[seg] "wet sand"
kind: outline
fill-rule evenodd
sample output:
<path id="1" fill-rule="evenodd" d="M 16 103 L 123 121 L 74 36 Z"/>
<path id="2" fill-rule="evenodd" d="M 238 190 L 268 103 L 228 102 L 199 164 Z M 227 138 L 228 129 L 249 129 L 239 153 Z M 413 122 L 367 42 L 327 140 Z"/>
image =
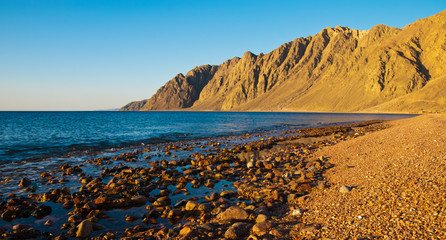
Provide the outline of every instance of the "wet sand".
<path id="1" fill-rule="evenodd" d="M 91 159 L 85 163 L 59 166 L 55 169 L 40 173 L 43 181 L 54 187 L 43 192 L 34 191 L 24 182 L 22 188 L 28 191 L 26 196 L 10 195 L 4 198 L 0 208 L 2 219 L 1 236 L 19 239 L 31 237 L 54 239 L 92 238 L 97 239 L 261 239 L 366 238 L 387 239 L 402 238 L 444 238 L 445 166 L 444 152 L 446 148 L 446 115 L 427 115 L 408 119 L 389 122 L 369 122 L 351 125 L 289 131 L 275 137 L 258 135 L 207 141 L 199 143 L 171 144 L 162 149 L 147 149 L 111 157 Z M 86 171 L 86 163 L 98 167 L 97 171 Z M 79 186 L 65 187 L 75 181 Z M 230 146 L 227 142 L 242 142 Z M 145 164 L 136 164 L 145 159 Z"/>

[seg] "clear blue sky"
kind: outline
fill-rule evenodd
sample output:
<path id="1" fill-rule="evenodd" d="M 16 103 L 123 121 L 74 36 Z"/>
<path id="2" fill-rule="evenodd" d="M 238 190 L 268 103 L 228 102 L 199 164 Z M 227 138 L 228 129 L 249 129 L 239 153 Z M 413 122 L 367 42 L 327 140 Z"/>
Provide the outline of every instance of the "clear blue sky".
<path id="1" fill-rule="evenodd" d="M 400 28 L 420 18 L 428 17 L 446 9 L 446 0 L 350 1 L 284 1 L 242 0 L 207 1 L 92 0 L 0 0 L 0 110 L 91 110 L 117 108 L 131 101 L 150 98 L 156 90 L 178 73 L 184 73 L 196 66 L 207 64 L 219 64 L 235 56 L 242 56 L 244 52 L 251 51 L 256 54 L 269 52 L 285 42 L 315 34 L 327 26 L 334 27 L 339 25 L 362 30 L 369 29 L 378 23 Z"/>

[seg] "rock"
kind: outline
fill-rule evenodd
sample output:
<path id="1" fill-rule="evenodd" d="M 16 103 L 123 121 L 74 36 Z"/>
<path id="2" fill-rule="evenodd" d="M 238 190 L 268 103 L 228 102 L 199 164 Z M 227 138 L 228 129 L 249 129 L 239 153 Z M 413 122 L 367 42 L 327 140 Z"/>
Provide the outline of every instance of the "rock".
<path id="1" fill-rule="evenodd" d="M 9 222 L 13 220 L 13 218 L 14 214 L 15 216 L 14 211 L 8 209 L 7 211 L 6 209 L 6 211 L 2 213 L 1 218 L 4 221 Z"/>
<path id="2" fill-rule="evenodd" d="M 125 217 L 125 221 L 128 222 L 134 222 L 134 221 L 138 220 L 138 217 L 133 216 L 129 215 L 126 215 Z"/>
<path id="3" fill-rule="evenodd" d="M 249 215 L 244 209 L 237 206 L 231 206 L 222 213 L 220 215 L 220 219 L 223 220 L 246 220 L 249 216 Z"/>
<path id="4" fill-rule="evenodd" d="M 19 183 L 19 186 L 22 187 L 28 187 L 31 183 L 31 182 L 28 178 L 24 177 L 26 178 L 22 178 Z"/>
<path id="5" fill-rule="evenodd" d="M 247 168 L 253 168 L 255 165 L 254 161 L 249 161 L 247 164 Z"/>
<path id="6" fill-rule="evenodd" d="M 104 204 L 111 201 L 111 200 L 106 197 L 102 196 L 97 197 L 94 201 L 94 202 L 97 206 L 98 205 Z"/>
<path id="7" fill-rule="evenodd" d="M 63 208 L 66 209 L 70 209 L 74 206 L 74 202 L 70 200 L 68 201 L 67 201 L 63 204 Z"/>
<path id="8" fill-rule="evenodd" d="M 242 222 L 238 222 L 236 223 L 235 223 L 230 227 L 228 229 L 225 233 L 224 236 L 227 238 L 231 239 L 235 239 L 248 236 L 249 234 L 250 229 L 252 226 L 251 224 Z"/>
<path id="9" fill-rule="evenodd" d="M 303 214 L 304 212 L 304 210 L 300 209 L 296 209 L 292 211 L 291 214 L 293 216 L 299 216 Z"/>
<path id="10" fill-rule="evenodd" d="M 82 219 L 81 215 L 77 214 L 73 214 L 75 215 L 71 215 L 68 219 L 68 222 L 73 223 L 80 222 Z"/>
<path id="11" fill-rule="evenodd" d="M 342 193 L 347 193 L 351 191 L 351 187 L 344 185 L 340 187 L 339 192 Z"/>
<path id="12" fill-rule="evenodd" d="M 196 230 L 189 227 L 185 227 L 181 229 L 179 233 L 179 236 L 181 236 L 180 240 L 187 240 L 195 238 L 198 234 Z"/>
<path id="13" fill-rule="evenodd" d="M 202 203 L 204 204 L 199 204 L 198 206 L 198 210 L 202 211 L 203 212 L 210 211 L 212 209 L 212 205 L 208 203 Z"/>
<path id="14" fill-rule="evenodd" d="M 186 203 L 185 210 L 190 211 L 195 210 L 198 206 L 200 204 L 194 201 L 189 201 Z"/>
<path id="15" fill-rule="evenodd" d="M 232 197 L 236 196 L 238 194 L 235 191 L 231 190 L 227 190 L 223 191 L 220 195 L 222 197 L 229 199 Z"/>
<path id="16" fill-rule="evenodd" d="M 136 197 L 132 197 L 131 200 L 132 206 L 141 206 L 145 204 L 147 200 L 146 197 L 142 196 L 134 196 Z M 166 198 L 166 202 L 168 202 L 168 203 L 169 205 L 170 203 L 170 199 L 168 199 L 168 201 L 167 200 Z"/>
<path id="17" fill-rule="evenodd" d="M 214 225 L 210 223 L 206 223 L 206 224 L 199 225 L 198 227 L 206 230 L 209 231 L 213 232 L 214 231 L 217 229 Z"/>
<path id="18" fill-rule="evenodd" d="M 20 229 L 15 230 L 13 235 L 13 239 L 27 239 L 36 238 L 40 236 L 41 235 L 40 231 L 37 230 L 31 227 L 30 228 Z"/>
<path id="19" fill-rule="evenodd" d="M 29 225 L 22 224 L 18 224 L 16 225 L 15 225 L 11 228 L 16 231 L 17 231 L 26 229 L 30 227 Z"/>
<path id="20" fill-rule="evenodd" d="M 182 211 L 178 209 L 173 209 L 171 210 L 170 210 L 167 216 L 168 220 L 169 219 L 180 217 L 182 216 Z"/>
<path id="21" fill-rule="evenodd" d="M 270 229 L 272 228 L 272 224 L 268 222 L 264 221 L 263 222 L 257 223 L 252 227 L 252 232 L 257 235 L 260 236 L 267 234 Z"/>
<path id="22" fill-rule="evenodd" d="M 193 232 L 193 229 L 189 227 L 185 227 L 181 229 L 179 233 L 180 236 L 189 234 L 192 230 Z"/>
<path id="23" fill-rule="evenodd" d="M 259 214 L 256 219 L 256 223 L 264 222 L 264 221 L 268 220 L 268 216 L 264 214 Z"/>
<path id="24" fill-rule="evenodd" d="M 84 238 L 88 237 L 92 234 L 93 230 L 93 224 L 88 220 L 84 220 L 78 225 L 78 229 L 76 233 L 76 237 L 80 238 Z"/>
<path id="25" fill-rule="evenodd" d="M 54 225 L 54 222 L 51 220 L 47 220 L 44 225 L 46 226 L 50 226 Z"/>
<path id="26" fill-rule="evenodd" d="M 34 217 L 38 219 L 40 219 L 47 215 L 51 214 L 52 210 L 51 207 L 44 205 L 40 205 L 30 214 Z"/>
<path id="27" fill-rule="evenodd" d="M 269 234 L 270 234 L 274 236 L 279 238 L 283 238 L 285 235 L 285 234 L 284 230 L 283 230 L 274 229 L 270 230 Z"/>

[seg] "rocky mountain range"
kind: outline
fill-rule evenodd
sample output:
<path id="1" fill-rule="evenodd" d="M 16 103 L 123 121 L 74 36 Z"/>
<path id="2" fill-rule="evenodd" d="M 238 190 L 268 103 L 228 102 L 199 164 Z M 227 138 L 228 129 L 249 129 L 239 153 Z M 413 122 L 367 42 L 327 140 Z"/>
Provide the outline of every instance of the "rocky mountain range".
<path id="1" fill-rule="evenodd" d="M 245 52 L 241 58 L 235 57 L 218 65 L 205 65 L 194 68 L 185 75 L 179 74 L 165 84 L 149 99 L 130 103 L 119 110 L 124 111 L 177 110 L 224 111 L 300 111 L 323 112 L 442 112 L 446 110 L 446 10 L 433 16 L 419 20 L 400 29 L 383 25 L 377 25 L 369 30 L 363 31 L 342 27 L 326 28 L 317 34 L 285 43 L 269 53 L 256 55 L 250 52 Z"/>

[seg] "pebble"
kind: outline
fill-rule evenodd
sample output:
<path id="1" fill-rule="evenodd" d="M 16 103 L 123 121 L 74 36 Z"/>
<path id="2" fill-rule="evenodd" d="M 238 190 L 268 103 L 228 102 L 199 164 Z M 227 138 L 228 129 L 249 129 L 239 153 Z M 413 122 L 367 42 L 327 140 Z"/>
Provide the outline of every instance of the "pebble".
<path id="1" fill-rule="evenodd" d="M 339 192 L 342 193 L 347 193 L 351 191 L 351 187 L 344 185 L 340 187 Z"/>

